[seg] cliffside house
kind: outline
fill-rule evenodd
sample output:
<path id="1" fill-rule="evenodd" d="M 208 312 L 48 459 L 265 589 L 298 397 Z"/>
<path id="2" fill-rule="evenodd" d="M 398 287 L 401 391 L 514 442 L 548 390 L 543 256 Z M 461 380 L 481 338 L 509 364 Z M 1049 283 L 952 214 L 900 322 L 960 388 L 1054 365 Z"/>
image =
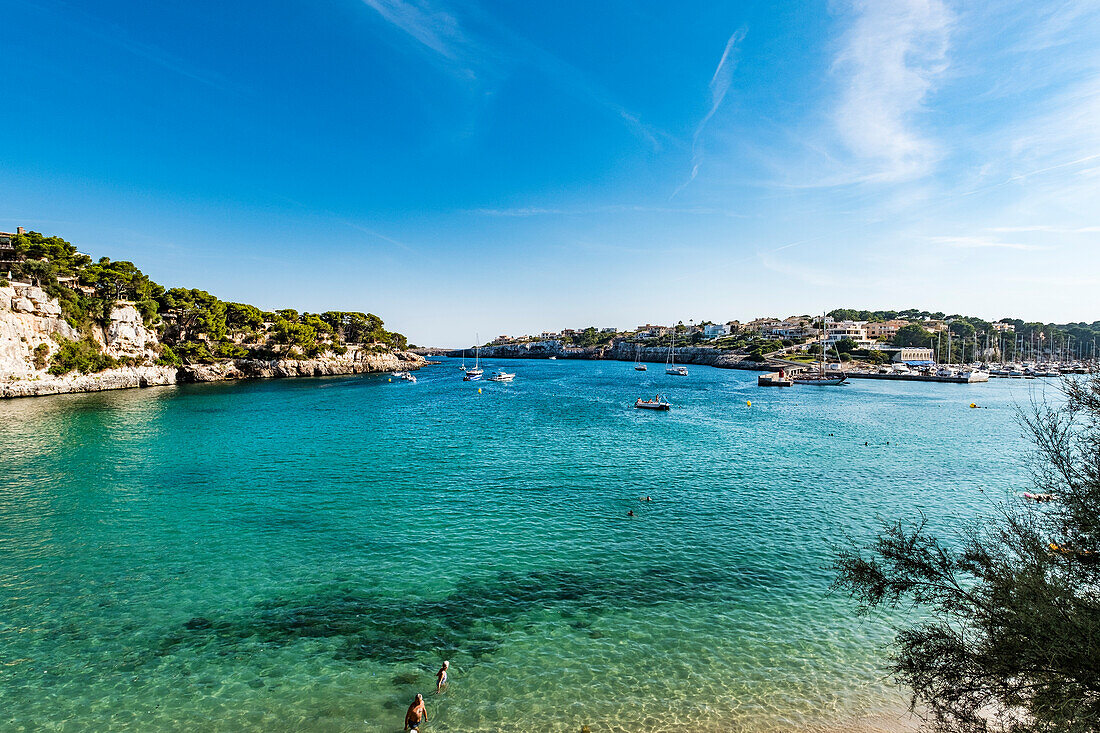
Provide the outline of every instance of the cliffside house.
<path id="1" fill-rule="evenodd" d="M 18 258 L 13 240 L 14 237 L 25 233 L 25 229 L 19 226 L 16 233 L 0 232 L 0 263 L 8 263 L 17 261 Z"/>
<path id="2" fill-rule="evenodd" d="M 707 324 L 703 330 L 704 336 L 710 338 L 716 338 L 730 334 L 730 326 L 727 324 Z"/>

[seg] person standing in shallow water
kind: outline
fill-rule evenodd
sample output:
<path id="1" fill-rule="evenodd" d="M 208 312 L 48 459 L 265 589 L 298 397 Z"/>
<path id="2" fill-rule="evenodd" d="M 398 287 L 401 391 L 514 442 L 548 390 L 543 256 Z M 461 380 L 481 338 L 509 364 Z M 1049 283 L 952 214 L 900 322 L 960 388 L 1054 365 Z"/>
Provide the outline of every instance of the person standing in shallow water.
<path id="1" fill-rule="evenodd" d="M 436 692 L 439 693 L 447 686 L 448 679 L 449 661 L 444 660 L 441 668 L 437 673 L 437 687 Z"/>
<path id="2" fill-rule="evenodd" d="M 419 729 L 422 723 L 427 722 L 427 714 L 422 694 L 417 693 L 405 716 L 405 723 L 404 730 L 419 733 Z"/>

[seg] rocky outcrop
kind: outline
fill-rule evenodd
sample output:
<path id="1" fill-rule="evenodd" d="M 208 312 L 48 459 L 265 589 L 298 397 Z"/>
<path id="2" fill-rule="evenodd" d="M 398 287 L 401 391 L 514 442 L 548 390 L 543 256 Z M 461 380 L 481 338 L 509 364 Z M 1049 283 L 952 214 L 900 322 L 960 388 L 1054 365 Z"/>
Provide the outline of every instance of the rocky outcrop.
<path id="1" fill-rule="evenodd" d="M 142 316 L 133 304 L 119 302 L 112 310 L 107 324 L 102 330 L 102 339 L 99 339 L 103 345 L 105 353 L 114 357 L 128 356 L 148 359 L 154 362 L 157 357 L 156 348 L 158 341 L 155 331 L 146 328 Z"/>
<path id="2" fill-rule="evenodd" d="M 349 351 L 345 356 L 300 360 L 276 360 L 240 359 L 206 365 L 192 365 L 179 368 L 178 382 L 203 382 L 242 379 L 331 376 L 370 373 L 378 373 L 402 370 L 417 370 L 425 364 L 424 358 L 410 352 L 396 352 L 374 353 Z"/>
<path id="3" fill-rule="evenodd" d="M 42 289 L 36 287 L 18 286 L 0 287 L 0 379 L 25 378 L 35 376 L 34 350 L 44 343 L 51 354 L 59 347 L 54 335 L 70 339 L 78 338 L 78 334 L 61 316 L 61 308 L 57 301 L 49 298 Z"/>
<path id="4" fill-rule="evenodd" d="M 101 329 L 93 329 L 92 335 L 106 354 L 116 358 L 128 357 L 136 366 L 115 368 L 92 374 L 51 375 L 45 369 L 35 369 L 34 350 L 44 343 L 51 358 L 60 347 L 59 339 L 77 340 L 82 336 L 62 318 L 60 305 L 40 288 L 18 285 L 0 288 L 0 398 L 48 395 L 240 379 L 344 375 L 418 369 L 426 363 L 422 356 L 412 353 L 351 348 L 343 355 L 301 360 L 236 359 L 205 365 L 187 365 L 182 367 L 156 366 L 158 341 L 155 331 L 146 328 L 141 315 L 132 304 L 120 302 L 113 308 L 107 324 Z"/>

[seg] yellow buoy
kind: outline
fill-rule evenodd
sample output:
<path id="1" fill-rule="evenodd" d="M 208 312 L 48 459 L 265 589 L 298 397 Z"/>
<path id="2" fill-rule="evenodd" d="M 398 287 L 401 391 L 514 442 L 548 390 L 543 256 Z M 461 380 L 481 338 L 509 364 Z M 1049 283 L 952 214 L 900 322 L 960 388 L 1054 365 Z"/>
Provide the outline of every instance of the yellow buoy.
<path id="1" fill-rule="evenodd" d="M 746 403 L 748 407 L 751 407 L 751 401 L 747 401 Z"/>
<path id="2" fill-rule="evenodd" d="M 479 389 L 477 390 L 480 395 L 482 393 L 482 389 L 481 388 L 477 388 Z"/>
<path id="3" fill-rule="evenodd" d="M 968 406 L 971 408 L 978 408 L 977 404 L 976 403 L 972 403 Z"/>
<path id="4" fill-rule="evenodd" d="M 389 379 L 386 381 L 391 382 L 392 382 L 392 379 Z"/>

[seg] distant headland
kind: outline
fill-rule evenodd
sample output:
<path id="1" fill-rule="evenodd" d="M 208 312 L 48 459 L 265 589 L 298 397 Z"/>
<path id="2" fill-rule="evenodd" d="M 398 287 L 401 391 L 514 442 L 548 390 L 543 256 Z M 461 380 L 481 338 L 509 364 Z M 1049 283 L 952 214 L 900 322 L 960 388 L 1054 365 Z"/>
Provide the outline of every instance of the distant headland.
<path id="1" fill-rule="evenodd" d="M 503 335 L 479 346 L 483 357 L 516 358 L 564 358 L 663 361 L 673 345 L 681 362 L 748 369 L 780 356 L 785 360 L 810 360 L 823 346 L 838 360 L 877 365 L 897 358 L 902 350 L 919 350 L 923 359 L 940 363 L 1020 361 L 1097 362 L 1100 339 L 1100 321 L 1057 324 L 1006 318 L 991 322 L 978 317 L 914 309 L 869 311 L 839 308 L 822 315 L 796 315 L 785 318 L 764 317 L 745 322 L 733 320 L 723 322 L 701 321 L 666 325 L 644 324 L 631 329 L 588 327 L 514 337 Z M 452 357 L 461 355 L 463 350 L 446 350 Z"/>

